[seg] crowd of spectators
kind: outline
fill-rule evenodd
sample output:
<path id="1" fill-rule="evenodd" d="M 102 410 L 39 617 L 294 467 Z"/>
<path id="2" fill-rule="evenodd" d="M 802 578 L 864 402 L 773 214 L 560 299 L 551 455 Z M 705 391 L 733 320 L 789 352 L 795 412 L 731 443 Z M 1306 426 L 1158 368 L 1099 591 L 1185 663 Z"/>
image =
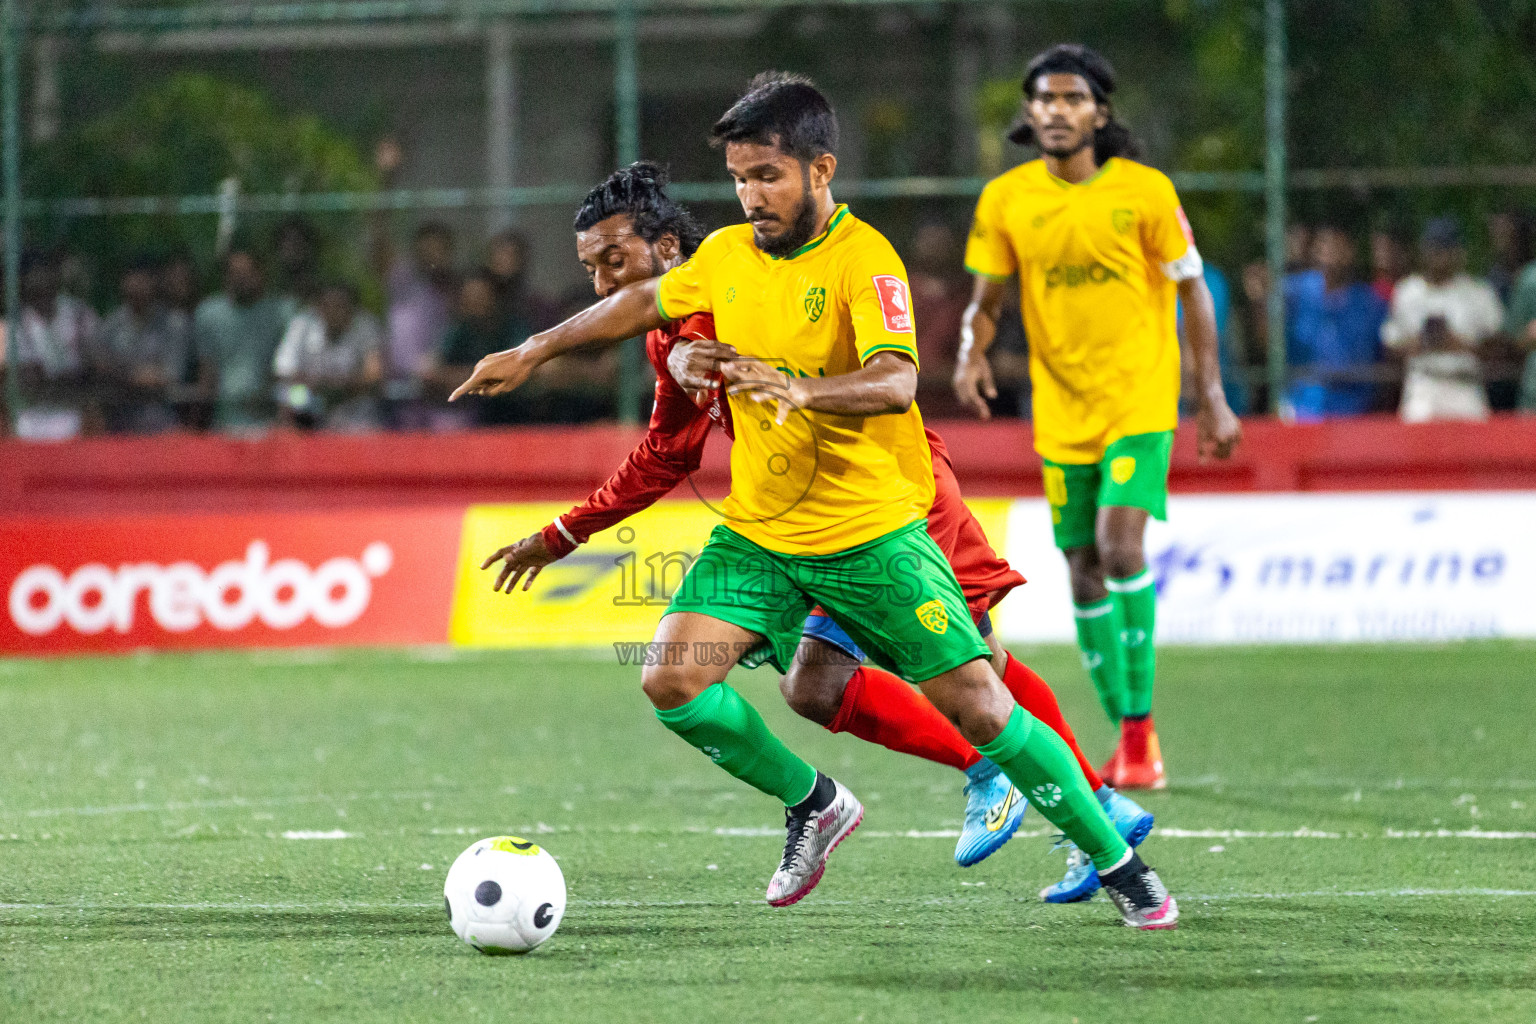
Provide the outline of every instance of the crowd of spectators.
<path id="1" fill-rule="evenodd" d="M 549 365 L 514 399 L 444 400 L 482 356 L 517 344 L 591 301 L 585 289 L 554 302 L 529 286 L 527 243 L 515 232 L 499 232 L 467 270 L 451 228 L 434 220 L 417 224 L 407 246 L 396 246 L 386 214 L 370 225 L 369 270 L 382 288 L 378 315 L 366 308 L 356 283 L 324 274 L 320 237 L 301 217 L 283 221 L 261 247 L 237 239 L 223 252 L 212 294 L 199 294 L 200 270 L 187 255 L 133 261 L 117 280 L 116 306 L 102 316 L 66 288 L 60 255 L 36 250 L 22 255 L 20 328 L 10 353 L 19 401 L 8 413 L 17 435 L 35 439 L 190 429 L 250 434 L 283 428 L 361 432 L 385 429 L 441 431 L 527 422 L 573 423 L 613 417 L 618 369 L 615 351 L 566 356 Z M 1293 227 L 1287 236 L 1288 270 L 1282 283 L 1289 382 L 1280 406 L 1296 422 L 1395 410 L 1407 421 L 1485 418 L 1491 410 L 1516 408 L 1536 414 L 1536 273 L 1530 220 L 1502 213 L 1486 223 L 1488 265 L 1482 277 L 1469 275 L 1463 226 L 1450 216 L 1430 219 L 1415 236 L 1382 227 L 1364 240 L 1335 222 Z M 918 400 L 930 418 L 962 415 L 949 384 L 970 284 L 960 261 L 962 239 L 951 225 L 936 221 L 920 225 L 906 250 L 922 364 Z M 1264 264 L 1245 266 L 1237 294 L 1220 269 L 1208 263 L 1205 277 L 1213 295 L 1228 402 L 1240 413 L 1266 409 L 1266 299 L 1270 285 Z M 996 414 L 1029 416 L 1028 345 L 1016 309 L 1004 317 L 991 356 L 999 392 Z"/>
<path id="2" fill-rule="evenodd" d="M 7 412 L 18 437 L 43 440 L 102 433 L 155 433 L 180 428 L 252 435 L 281 427 L 359 432 L 391 428 L 445 430 L 529 420 L 571 422 L 612 415 L 612 360 L 576 357 L 549 368 L 517 402 L 481 400 L 449 406 L 444 400 L 483 355 L 515 345 L 558 318 L 562 310 L 528 286 L 526 243 L 510 230 L 493 236 L 480 263 L 466 273 L 459 270 L 453 231 L 439 222 L 420 223 L 404 253 L 395 251 L 386 220 L 375 223 L 370 244 L 375 271 L 384 285 L 382 318 L 365 307 L 356 283 L 322 274 L 318 235 L 305 220 L 294 218 L 281 223 L 263 247 L 235 239 L 220 258 L 212 294 L 199 294 L 200 271 L 188 255 L 132 261 L 117 280 L 116 304 L 104 317 L 65 287 L 65 257 L 53 251 L 26 251 L 21 258 L 19 331 L 11 350 L 16 406 Z"/>
<path id="3" fill-rule="evenodd" d="M 1465 226 L 1453 216 L 1434 217 L 1423 224 L 1415 239 L 1404 230 L 1381 226 L 1369 235 L 1369 269 L 1359 268 L 1360 240 L 1340 224 L 1295 225 L 1287 235 L 1288 272 L 1282 284 L 1285 310 L 1285 347 L 1291 382 L 1281 401 L 1283 414 L 1300 422 L 1394 410 L 1408 423 L 1448 419 L 1481 420 L 1495 410 L 1536 411 L 1536 253 L 1532 249 L 1532 222 L 1523 215 L 1507 211 L 1487 218 L 1488 267 L 1480 277 L 1469 272 Z M 1244 285 L 1249 307 L 1248 325 L 1260 364 L 1268 342 L 1263 310 L 1270 282 L 1262 264 L 1245 269 Z"/>

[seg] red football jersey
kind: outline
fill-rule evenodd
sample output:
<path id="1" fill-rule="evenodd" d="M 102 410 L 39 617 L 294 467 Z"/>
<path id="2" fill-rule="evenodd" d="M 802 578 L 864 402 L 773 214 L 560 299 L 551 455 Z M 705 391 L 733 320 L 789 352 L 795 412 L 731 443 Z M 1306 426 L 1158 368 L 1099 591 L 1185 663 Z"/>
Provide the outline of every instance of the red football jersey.
<path id="1" fill-rule="evenodd" d="M 681 339 L 702 340 L 715 338 L 714 322 L 709 314 L 696 314 L 646 334 L 646 353 L 657 374 L 653 410 L 645 437 L 613 475 L 584 502 L 543 529 L 543 537 L 551 552 L 563 557 L 587 539 L 655 503 L 685 479 L 700 464 L 709 429 L 716 423 L 733 437 L 729 406 L 720 388 L 710 394 L 701 406 L 671 377 L 666 361 L 674 345 Z"/>

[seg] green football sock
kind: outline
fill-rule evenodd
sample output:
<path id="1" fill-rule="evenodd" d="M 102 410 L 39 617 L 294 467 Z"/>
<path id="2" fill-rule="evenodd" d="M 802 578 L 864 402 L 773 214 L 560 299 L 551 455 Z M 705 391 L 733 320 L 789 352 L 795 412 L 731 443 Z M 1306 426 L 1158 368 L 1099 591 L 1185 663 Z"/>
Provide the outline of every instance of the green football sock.
<path id="1" fill-rule="evenodd" d="M 1127 700 L 1124 662 L 1118 637 L 1120 632 L 1116 603 L 1107 597 L 1090 605 L 1075 607 L 1074 611 L 1079 645 L 1084 665 L 1095 687 L 1102 705 L 1112 722 L 1118 724 L 1125 713 Z"/>
<path id="2" fill-rule="evenodd" d="M 1095 867 L 1103 871 L 1120 863 L 1129 849 L 1105 813 L 1096 795 L 1091 791 L 1068 745 L 1049 727 L 1037 727 L 1037 721 L 1016 704 L 1003 731 L 989 743 L 976 746 L 977 751 L 995 763 L 1041 813 L 1094 861 Z"/>
<path id="3" fill-rule="evenodd" d="M 1155 668 L 1154 634 L 1156 611 L 1156 592 L 1155 581 L 1149 569 L 1127 579 L 1110 579 L 1105 582 L 1114 605 L 1119 626 L 1119 647 L 1123 658 L 1126 699 L 1123 714 L 1130 716 L 1145 716 L 1151 713 Z"/>
<path id="4" fill-rule="evenodd" d="M 655 711 L 656 716 L 667 728 L 704 753 L 731 775 L 790 806 L 800 802 L 810 794 L 816 783 L 816 770 L 788 749 L 768 728 L 756 709 L 728 685 L 720 683 L 710 686 L 688 703 L 674 709 Z"/>

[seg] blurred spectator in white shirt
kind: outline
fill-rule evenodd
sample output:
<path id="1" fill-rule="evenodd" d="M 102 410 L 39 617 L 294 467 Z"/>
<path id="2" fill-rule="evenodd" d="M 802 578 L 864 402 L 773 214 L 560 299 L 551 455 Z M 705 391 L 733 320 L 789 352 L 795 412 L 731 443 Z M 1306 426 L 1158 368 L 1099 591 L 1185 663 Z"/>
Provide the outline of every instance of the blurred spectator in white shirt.
<path id="1" fill-rule="evenodd" d="M 297 314 L 290 323 L 273 359 L 273 372 L 278 381 L 280 401 L 284 419 L 294 425 L 357 432 L 377 429 L 382 425 L 377 391 L 383 378 L 383 335 L 378 319 L 360 307 L 355 287 L 337 282 L 322 287 L 314 304 Z"/>
<path id="2" fill-rule="evenodd" d="M 1489 405 L 1478 355 L 1478 347 L 1501 330 L 1504 313 L 1496 293 L 1488 283 L 1473 279 L 1464 272 L 1465 252 L 1459 225 L 1453 218 L 1441 217 L 1427 223 L 1421 241 L 1422 272 L 1402 279 L 1394 290 L 1390 313 L 1381 330 L 1383 344 L 1405 360 L 1405 377 L 1400 413 L 1405 423 L 1443 419 L 1479 420 L 1487 418 Z"/>
<path id="3" fill-rule="evenodd" d="M 132 264 L 120 278 L 120 305 L 104 319 L 91 359 L 93 370 L 105 384 L 103 404 L 107 430 L 114 432 L 155 433 L 178 425 L 172 402 L 172 390 L 182 383 L 191 350 L 191 324 L 187 314 L 158 301 L 158 266 L 143 259 Z"/>
<path id="4" fill-rule="evenodd" d="M 85 426 L 88 357 L 100 325 L 97 315 L 80 300 L 61 292 L 60 265 L 56 255 L 38 252 L 23 253 L 20 280 L 22 306 L 18 336 L 14 341 L 12 364 L 17 374 L 18 409 L 14 410 L 17 437 L 36 440 L 61 440 L 80 436 Z"/>

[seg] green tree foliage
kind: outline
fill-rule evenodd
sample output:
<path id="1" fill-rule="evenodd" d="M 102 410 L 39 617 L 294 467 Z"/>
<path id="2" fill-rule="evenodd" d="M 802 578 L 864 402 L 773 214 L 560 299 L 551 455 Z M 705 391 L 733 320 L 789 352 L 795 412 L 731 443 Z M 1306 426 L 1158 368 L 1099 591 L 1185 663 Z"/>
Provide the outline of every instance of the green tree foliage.
<path id="1" fill-rule="evenodd" d="M 371 189 L 377 185 L 374 173 L 356 144 L 308 114 L 285 115 L 262 93 L 206 74 L 182 73 L 135 94 L 117 109 L 77 126 L 27 156 L 25 193 L 36 198 L 210 195 L 228 178 L 238 179 L 242 193 L 288 193 Z M 166 215 L 52 220 L 39 231 L 40 238 L 62 241 L 75 251 L 88 254 L 96 269 L 98 286 L 113 279 L 117 268 L 137 254 L 190 250 L 204 267 L 213 261 L 216 217 Z M 261 232 L 270 221 L 242 221 L 241 230 Z M 330 233 L 346 229 L 345 220 L 329 219 Z"/>
<path id="2" fill-rule="evenodd" d="M 1344 4 L 1327 0 L 1292 0 L 1287 4 L 1289 161 L 1291 168 L 1432 167 L 1536 163 L 1536 3 L 1531 0 L 1364 0 Z M 1179 169 L 1257 168 L 1263 161 L 1262 4 L 1249 0 L 1211 0 L 1181 6 L 1176 15 L 1193 34 L 1194 79 L 1198 83 L 1189 131 L 1181 141 L 1174 162 Z M 1408 225 L 1437 212 L 1457 212 L 1471 223 L 1493 208 L 1533 206 L 1530 190 L 1449 187 L 1370 191 L 1295 190 L 1290 198 L 1293 212 L 1300 219 L 1332 218 L 1355 226 L 1387 218 Z"/>

